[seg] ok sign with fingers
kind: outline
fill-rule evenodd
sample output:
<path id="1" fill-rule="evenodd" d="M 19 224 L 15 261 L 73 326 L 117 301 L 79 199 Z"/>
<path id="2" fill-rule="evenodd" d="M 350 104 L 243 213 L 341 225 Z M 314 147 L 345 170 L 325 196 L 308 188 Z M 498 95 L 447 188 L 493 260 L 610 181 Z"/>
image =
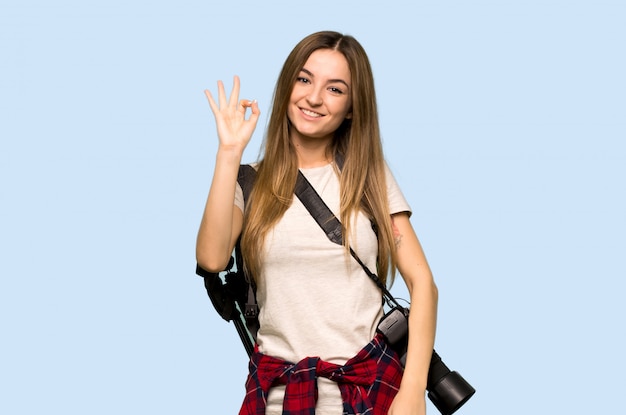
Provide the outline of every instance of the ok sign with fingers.
<path id="1" fill-rule="evenodd" d="M 260 113 L 258 102 L 245 99 L 239 101 L 240 83 L 239 77 L 235 75 L 232 91 L 229 98 L 227 98 L 223 82 L 218 80 L 218 101 L 216 102 L 209 90 L 204 90 L 215 118 L 220 145 L 225 149 L 230 149 L 237 150 L 242 152 L 249 142 L 255 129 Z M 246 112 L 249 107 L 251 110 L 251 115 L 246 120 Z"/>

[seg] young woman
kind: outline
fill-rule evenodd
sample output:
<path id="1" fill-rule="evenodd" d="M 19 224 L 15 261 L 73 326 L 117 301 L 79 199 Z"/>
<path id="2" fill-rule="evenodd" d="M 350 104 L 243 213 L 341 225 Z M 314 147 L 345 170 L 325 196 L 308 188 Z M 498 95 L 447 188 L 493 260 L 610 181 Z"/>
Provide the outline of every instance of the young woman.
<path id="1" fill-rule="evenodd" d="M 307 36 L 292 50 L 283 67 L 276 86 L 262 159 L 256 164 L 257 178 L 246 207 L 236 179 L 243 152 L 255 129 L 260 112 L 257 102 L 239 98 L 240 81 L 236 78 L 229 98 L 220 80 L 217 101 L 209 91 L 205 91 L 216 121 L 219 141 L 214 174 L 198 235 L 196 253 L 199 266 L 213 272 L 224 270 L 239 236 L 247 272 L 255 279 L 260 310 L 257 350 L 251 359 L 245 397 L 240 414 L 309 414 L 326 415 L 359 414 L 390 415 L 425 414 L 425 388 L 435 335 L 437 291 L 429 266 L 409 219 L 410 209 L 383 158 L 372 72 L 365 50 L 353 37 L 334 32 L 320 32 Z M 409 320 L 409 346 L 404 372 L 396 356 L 375 331 L 382 314 L 381 292 L 350 255 L 349 246 L 386 284 L 398 269 L 407 285 L 412 305 Z M 343 224 L 344 247 L 332 243 L 297 198 L 293 191 L 299 169 Z"/>

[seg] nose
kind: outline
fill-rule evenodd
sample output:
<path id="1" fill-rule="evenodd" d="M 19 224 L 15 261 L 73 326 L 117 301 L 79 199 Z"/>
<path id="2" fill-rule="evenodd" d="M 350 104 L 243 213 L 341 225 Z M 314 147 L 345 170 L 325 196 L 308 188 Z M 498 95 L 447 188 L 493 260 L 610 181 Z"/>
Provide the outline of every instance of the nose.
<path id="1" fill-rule="evenodd" d="M 310 91 L 306 98 L 309 105 L 313 106 L 317 106 L 321 105 L 323 101 L 322 96 L 322 88 L 314 87 L 310 89 Z"/>

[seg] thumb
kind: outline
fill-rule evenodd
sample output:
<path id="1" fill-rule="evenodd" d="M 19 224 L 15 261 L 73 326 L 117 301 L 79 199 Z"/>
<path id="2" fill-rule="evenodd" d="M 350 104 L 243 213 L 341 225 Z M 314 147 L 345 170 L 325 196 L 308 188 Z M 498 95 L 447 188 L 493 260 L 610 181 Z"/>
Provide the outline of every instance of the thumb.
<path id="1" fill-rule="evenodd" d="M 250 107 L 251 109 L 251 115 L 249 119 L 251 122 L 256 123 L 260 115 L 260 111 L 257 100 L 253 100 Z"/>

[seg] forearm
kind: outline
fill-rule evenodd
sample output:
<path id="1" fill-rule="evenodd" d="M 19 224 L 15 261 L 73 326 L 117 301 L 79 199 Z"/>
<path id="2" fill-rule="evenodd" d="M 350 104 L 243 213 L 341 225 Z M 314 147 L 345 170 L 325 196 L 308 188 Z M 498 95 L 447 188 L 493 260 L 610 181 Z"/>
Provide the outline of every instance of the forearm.
<path id="1" fill-rule="evenodd" d="M 241 219 L 235 211 L 234 203 L 238 170 L 241 160 L 243 149 L 223 148 L 219 147 L 217 154 L 214 173 L 198 233 L 196 245 L 196 258 L 201 267 L 216 272 L 225 268 L 237 238 L 241 230 Z"/>
<path id="2" fill-rule="evenodd" d="M 411 292 L 411 309 L 409 317 L 409 342 L 405 370 L 402 382 L 402 387 L 416 392 L 425 390 L 426 386 L 429 367 L 433 351 L 436 328 L 437 300 L 438 296 L 437 289 L 432 278 L 420 278 L 413 286 Z"/>
<path id="3" fill-rule="evenodd" d="M 438 292 L 429 266 L 420 243 L 409 221 L 408 215 L 402 214 L 393 217 L 394 230 L 397 234 L 397 261 L 398 269 L 406 283 L 410 294 L 411 304 L 411 309 L 409 317 L 409 341 L 406 364 L 401 388 L 407 388 L 412 391 L 425 390 L 430 361 L 433 351 L 436 327 Z"/>
<path id="4" fill-rule="evenodd" d="M 425 395 L 429 365 L 433 350 L 435 331 L 437 300 L 437 290 L 428 270 L 427 277 L 412 280 L 404 278 L 414 283 L 408 284 L 411 295 L 411 309 L 409 317 L 409 342 L 405 367 L 399 390 L 390 408 L 389 415 L 426 415 Z"/>

